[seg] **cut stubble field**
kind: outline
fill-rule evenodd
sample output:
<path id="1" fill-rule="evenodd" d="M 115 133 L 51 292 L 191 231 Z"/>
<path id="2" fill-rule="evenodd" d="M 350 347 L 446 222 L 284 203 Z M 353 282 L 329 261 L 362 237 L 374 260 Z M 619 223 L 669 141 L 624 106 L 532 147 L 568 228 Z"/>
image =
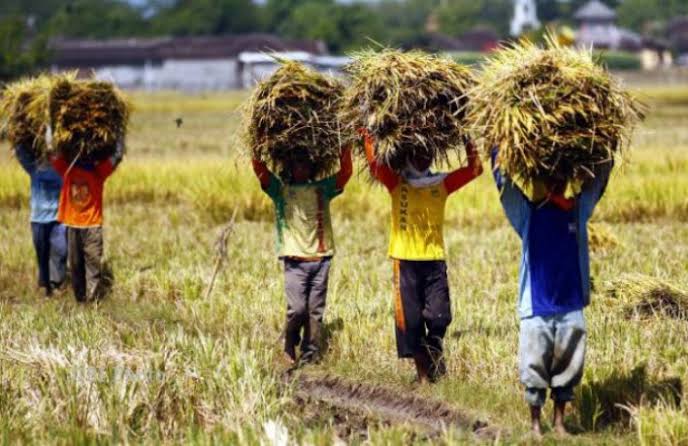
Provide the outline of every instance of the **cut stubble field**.
<path id="1" fill-rule="evenodd" d="M 411 365 L 395 358 L 390 262 L 386 257 L 390 200 L 382 187 L 371 185 L 362 167 L 332 208 L 337 248 L 326 316 L 327 349 L 323 362 L 306 370 L 309 377 L 335 376 L 442 402 L 493 428 L 497 436 L 481 437 L 454 428 L 430 433 L 411 423 L 383 419 L 371 411 L 355 414 L 336 406 L 304 400 L 278 364 L 284 308 L 282 268 L 275 255 L 271 202 L 260 189 L 238 140 L 242 94 L 193 96 L 133 93 L 135 108 L 125 161 L 106 186 L 105 209 L 106 258 L 115 278 L 110 296 L 96 306 L 78 306 L 69 293 L 48 301 L 40 297 L 35 285 L 35 264 L 28 220 L 29 181 L 4 145 L 0 150 L 0 434 L 3 443 L 183 442 L 260 444 L 287 431 L 291 442 L 328 445 L 336 441 L 377 444 L 504 442 L 528 444 L 527 412 L 517 374 L 518 321 L 515 310 L 520 243 L 503 216 L 489 171 L 448 201 L 445 232 L 454 319 L 447 337 L 449 376 L 433 386 L 413 386 Z M 688 89 L 649 88 L 643 91 L 652 107 L 647 120 L 636 133 L 629 162 L 615 172 L 593 223 L 609 236 L 592 245 L 593 303 L 586 313 L 589 331 L 586 373 L 567 423 L 575 435 L 565 441 L 547 433 L 545 443 L 688 444 L 688 409 L 682 384 L 688 384 L 688 297 L 680 292 L 688 287 Z M 228 260 L 209 299 L 203 297 L 215 261 L 214 243 L 236 208 L 239 216 L 228 246 Z M 659 296 L 671 302 L 673 312 L 649 301 Z M 650 281 L 652 289 L 640 293 L 631 285 Z"/>

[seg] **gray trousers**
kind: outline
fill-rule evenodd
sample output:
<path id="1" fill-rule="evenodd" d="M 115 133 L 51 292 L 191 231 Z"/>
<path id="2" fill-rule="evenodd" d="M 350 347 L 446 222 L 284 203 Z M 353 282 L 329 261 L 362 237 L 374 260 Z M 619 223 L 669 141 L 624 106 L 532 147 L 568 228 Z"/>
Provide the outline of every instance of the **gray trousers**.
<path id="1" fill-rule="evenodd" d="M 319 261 L 306 261 L 284 258 L 285 276 L 285 288 L 287 300 L 287 317 L 285 333 L 285 351 L 292 352 L 300 340 L 302 353 L 318 354 L 321 346 L 322 325 L 325 309 L 331 258 L 325 258 Z M 300 335 L 303 328 L 303 336 Z"/>
<path id="2" fill-rule="evenodd" d="M 68 255 L 71 272 L 71 280 L 74 293 L 77 300 L 81 302 L 90 301 L 97 299 L 101 290 L 102 270 L 103 242 L 102 227 L 79 228 L 69 227 L 67 232 L 68 234 Z"/>
<path id="3" fill-rule="evenodd" d="M 586 325 L 582 309 L 568 313 L 546 317 L 535 316 L 521 320 L 519 354 L 519 369 L 521 381 L 526 389 L 525 397 L 529 405 L 540 407 L 544 405 L 547 389 L 551 388 L 551 397 L 558 402 L 566 402 L 572 400 L 574 387 L 580 383 L 583 374 L 586 345 Z"/>

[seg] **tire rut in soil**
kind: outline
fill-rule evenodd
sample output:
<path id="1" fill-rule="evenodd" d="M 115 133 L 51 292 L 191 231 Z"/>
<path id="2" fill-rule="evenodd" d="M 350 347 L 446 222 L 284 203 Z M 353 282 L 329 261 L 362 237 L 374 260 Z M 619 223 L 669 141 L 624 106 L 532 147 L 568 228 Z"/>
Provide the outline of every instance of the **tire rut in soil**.
<path id="1" fill-rule="evenodd" d="M 295 397 L 301 400 L 313 400 L 322 402 L 334 409 L 338 408 L 347 413 L 371 414 L 377 419 L 390 423 L 406 423 L 421 429 L 431 436 L 435 436 L 450 428 L 466 433 L 472 433 L 485 440 L 494 439 L 504 436 L 502 431 L 442 402 L 409 394 L 403 395 L 397 390 L 367 383 L 350 381 L 339 377 L 329 375 L 321 376 L 313 376 L 303 373 L 285 375 L 286 383 L 294 387 Z"/>

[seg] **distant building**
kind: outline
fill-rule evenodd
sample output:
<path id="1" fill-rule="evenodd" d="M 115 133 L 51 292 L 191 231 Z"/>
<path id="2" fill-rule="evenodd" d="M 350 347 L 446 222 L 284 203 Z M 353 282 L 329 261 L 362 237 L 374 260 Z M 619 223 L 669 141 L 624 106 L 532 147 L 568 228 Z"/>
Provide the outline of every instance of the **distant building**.
<path id="1" fill-rule="evenodd" d="M 512 0 L 514 3 L 514 13 L 510 25 L 510 31 L 512 36 L 518 36 L 529 30 L 540 28 L 540 23 L 537 17 L 537 9 L 535 0 Z"/>
<path id="2" fill-rule="evenodd" d="M 591 0 L 583 6 L 574 14 L 574 18 L 579 24 L 579 29 L 576 38 L 576 43 L 580 46 L 602 49 L 634 51 L 639 51 L 643 48 L 641 36 L 629 30 L 618 27 L 616 23 L 617 15 L 615 11 L 603 3 L 598 0 Z"/>
<path id="3" fill-rule="evenodd" d="M 169 89 L 189 91 L 222 90 L 248 88 L 267 73 L 271 73 L 277 66 L 275 60 L 266 55 L 278 52 L 285 59 L 295 58 L 319 66 L 317 58 L 327 55 L 325 44 L 318 41 L 285 40 L 269 34 L 249 34 L 233 36 L 142 39 L 120 39 L 99 41 L 87 40 L 55 40 L 50 44 L 53 54 L 52 71 L 78 70 L 83 75 L 93 75 L 98 78 L 112 80 L 124 89 L 165 90 Z M 252 53 L 260 55 L 258 59 L 245 56 Z"/>
<path id="4" fill-rule="evenodd" d="M 668 36 L 672 47 L 679 56 L 679 63 L 683 66 L 688 66 L 688 16 L 674 18 L 669 24 L 667 30 L 667 36 Z"/>

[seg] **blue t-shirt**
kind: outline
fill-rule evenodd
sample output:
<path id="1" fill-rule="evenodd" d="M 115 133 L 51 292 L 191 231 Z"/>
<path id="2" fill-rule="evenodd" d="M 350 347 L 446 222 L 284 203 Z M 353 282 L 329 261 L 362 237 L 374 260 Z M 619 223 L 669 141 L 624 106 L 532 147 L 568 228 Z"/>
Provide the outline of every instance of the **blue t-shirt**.
<path id="1" fill-rule="evenodd" d="M 585 306 L 580 269 L 576 214 L 574 210 L 564 211 L 553 204 L 549 203 L 542 206 L 531 204 L 533 208 L 528 229 L 528 263 L 530 267 L 531 301 L 533 314 L 545 316 L 565 313 Z"/>
<path id="2" fill-rule="evenodd" d="M 31 221 L 37 223 L 47 223 L 56 221 L 59 204 L 59 199 L 62 186 L 62 179 L 59 175 L 48 162 L 39 164 L 28 152 L 21 147 L 17 147 L 16 152 L 17 158 L 22 166 L 30 176 L 31 186 L 31 196 L 30 200 L 31 210 Z"/>

